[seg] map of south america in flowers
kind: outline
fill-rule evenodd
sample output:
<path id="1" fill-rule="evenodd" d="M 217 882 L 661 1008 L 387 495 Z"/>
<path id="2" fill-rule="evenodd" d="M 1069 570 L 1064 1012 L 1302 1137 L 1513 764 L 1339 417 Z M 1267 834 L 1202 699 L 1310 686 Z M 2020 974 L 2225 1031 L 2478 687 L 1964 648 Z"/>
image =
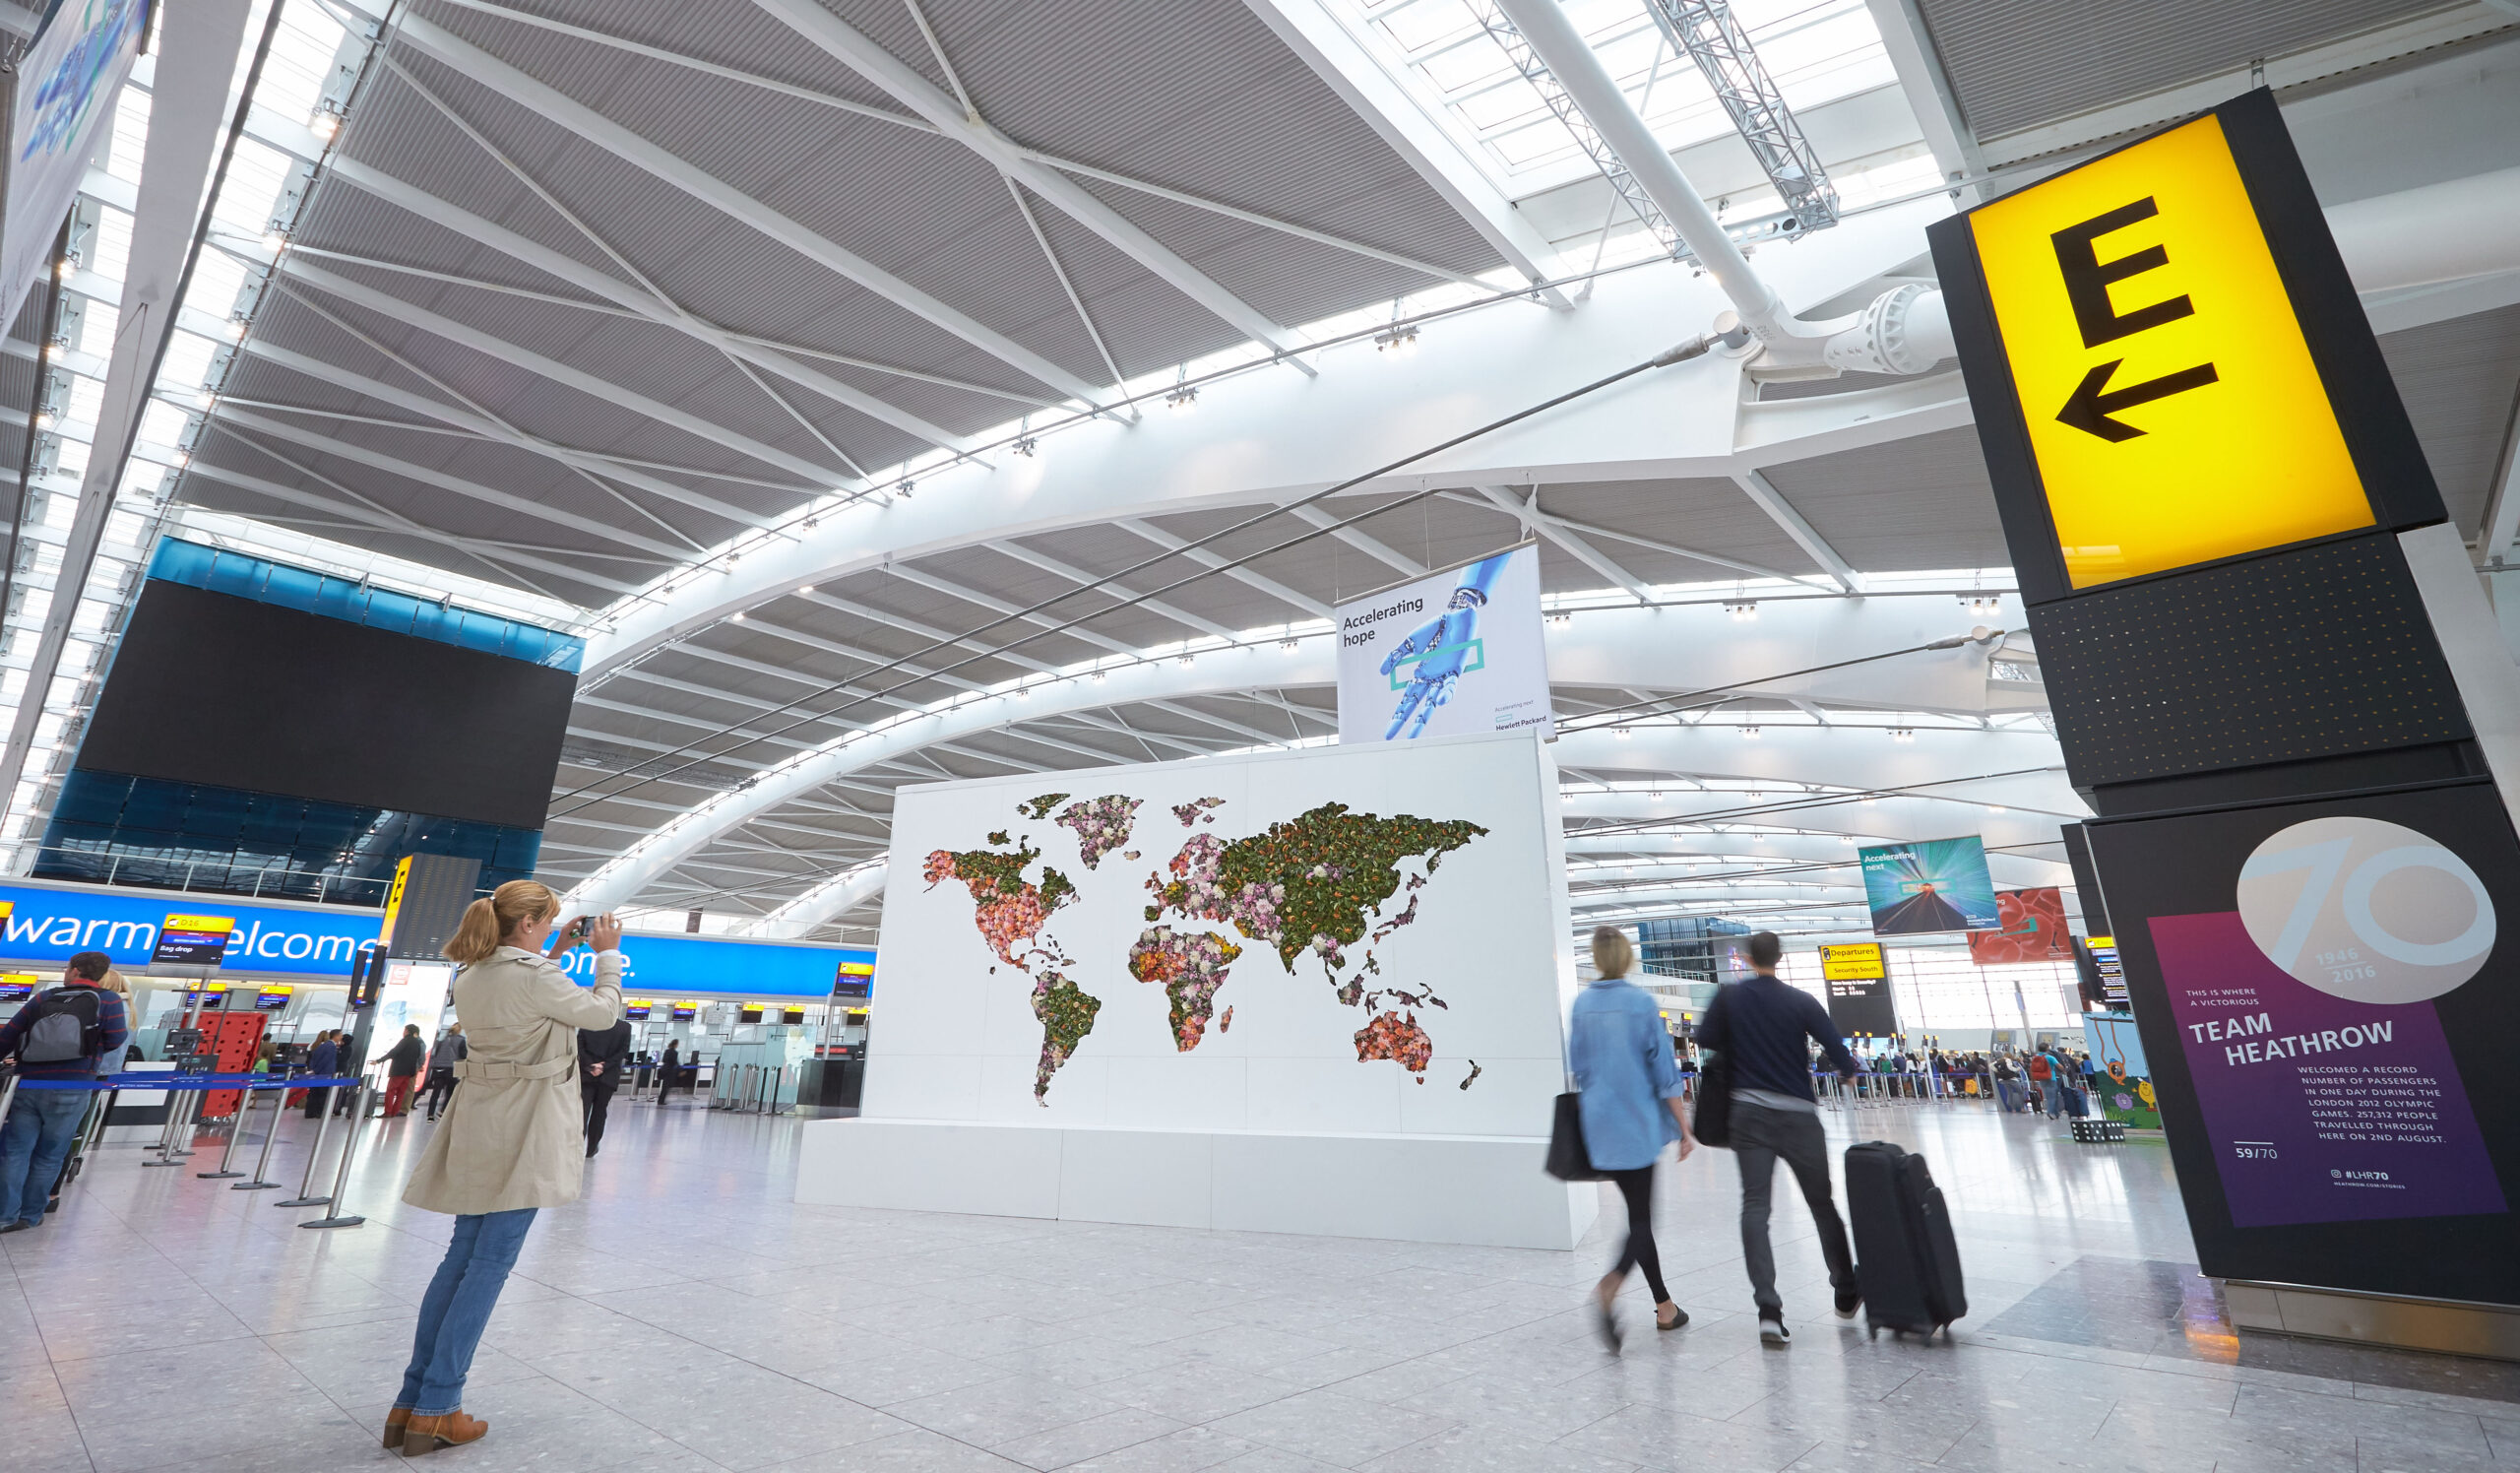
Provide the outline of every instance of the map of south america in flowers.
<path id="1" fill-rule="evenodd" d="M 1229 839 L 1208 829 L 1227 800 L 1208 797 L 1170 808 L 1176 820 L 1195 831 L 1165 865 L 1144 879 L 1146 926 L 1126 955 L 1125 971 L 1138 982 L 1163 986 L 1168 999 L 1167 1024 L 1176 1051 L 1189 1054 L 1206 1038 L 1220 993 L 1246 948 L 1215 931 L 1166 921 L 1229 926 L 1243 940 L 1270 948 L 1291 974 L 1303 962 L 1319 966 L 1339 1002 L 1366 1014 L 1353 1040 L 1358 1062 L 1392 1059 L 1421 1084 L 1435 1049 L 1419 1011 L 1449 1008 L 1430 984 L 1415 987 L 1385 980 L 1375 946 L 1417 919 L 1419 894 L 1447 855 L 1488 833 L 1475 822 L 1356 813 L 1344 803 L 1327 802 L 1247 838 Z M 1094 1028 L 1103 1000 L 1084 991 L 1066 974 L 1078 965 L 1047 931 L 1052 917 L 1079 897 L 1075 883 L 1041 859 L 1031 837 L 998 831 L 985 849 L 931 852 L 923 870 L 930 886 L 949 878 L 962 881 L 975 904 L 975 928 L 997 958 L 1033 979 L 1032 1007 L 1044 1031 L 1033 1093 L 1043 1106 L 1053 1077 Z M 1142 801 L 1117 794 L 1082 801 L 1051 814 L 1070 795 L 1053 792 L 1016 805 L 1020 817 L 1050 820 L 1076 835 L 1081 863 L 1089 869 L 1129 842 Z M 1386 914 L 1388 903 L 1404 893 L 1405 905 Z"/>

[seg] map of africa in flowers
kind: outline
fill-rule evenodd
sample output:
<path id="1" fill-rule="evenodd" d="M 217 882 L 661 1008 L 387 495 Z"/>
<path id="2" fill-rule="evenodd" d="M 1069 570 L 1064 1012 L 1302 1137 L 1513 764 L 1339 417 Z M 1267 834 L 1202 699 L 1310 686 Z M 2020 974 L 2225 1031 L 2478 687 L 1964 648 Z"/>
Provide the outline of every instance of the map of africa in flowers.
<path id="1" fill-rule="evenodd" d="M 1489 832 L 1472 821 L 1362 813 L 1332 801 L 1239 840 L 1213 831 L 1226 799 L 1204 798 L 1167 810 L 1190 834 L 1173 856 L 1143 878 L 1145 926 L 1121 963 L 1127 978 L 1165 989 L 1171 1044 L 1184 1055 L 1230 1028 L 1234 1008 L 1218 1004 L 1249 943 L 1273 952 L 1287 972 L 1300 977 L 1316 966 L 1340 1003 L 1362 1013 L 1353 1040 L 1358 1063 L 1392 1059 L 1422 1085 L 1435 1049 L 1424 1020 L 1449 1007 L 1430 982 L 1412 984 L 1387 978 L 1375 948 L 1417 919 L 1420 895 L 1446 857 Z M 1058 913 L 1081 897 L 1074 877 L 1046 862 L 1031 834 L 988 833 L 984 849 L 931 851 L 922 868 L 929 886 L 957 880 L 975 902 L 974 927 L 993 957 L 1032 980 L 1031 1006 L 1043 1031 L 1033 1094 L 1045 1107 L 1052 1079 L 1095 1028 L 1103 1001 L 1074 980 L 1080 966 L 1051 933 Z M 1144 801 L 1117 794 L 1068 802 L 1067 793 L 1050 793 L 1014 805 L 1018 818 L 1052 823 L 1075 838 L 1079 863 L 1089 871 L 1131 842 Z M 1239 942 L 1199 923 L 1229 929 Z"/>

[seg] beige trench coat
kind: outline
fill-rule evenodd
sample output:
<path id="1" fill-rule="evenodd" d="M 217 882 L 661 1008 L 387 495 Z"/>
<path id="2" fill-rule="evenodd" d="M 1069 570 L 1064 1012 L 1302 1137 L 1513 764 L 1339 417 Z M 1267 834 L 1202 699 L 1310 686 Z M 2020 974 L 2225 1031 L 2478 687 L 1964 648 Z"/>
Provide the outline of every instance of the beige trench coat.
<path id="1" fill-rule="evenodd" d="M 428 1141 L 402 1199 L 415 1208 L 450 1214 L 476 1214 L 565 1204 L 580 1196 L 585 1161 L 584 1124 L 578 1076 L 578 1030 L 607 1028 L 621 1017 L 621 953 L 598 952 L 598 979 L 592 990 L 579 988 L 558 965 L 529 950 L 503 945 L 486 960 L 460 970 L 453 985 L 453 1003 L 470 1045 L 468 1057 L 453 1066 L 459 1084 L 443 1121 Z"/>

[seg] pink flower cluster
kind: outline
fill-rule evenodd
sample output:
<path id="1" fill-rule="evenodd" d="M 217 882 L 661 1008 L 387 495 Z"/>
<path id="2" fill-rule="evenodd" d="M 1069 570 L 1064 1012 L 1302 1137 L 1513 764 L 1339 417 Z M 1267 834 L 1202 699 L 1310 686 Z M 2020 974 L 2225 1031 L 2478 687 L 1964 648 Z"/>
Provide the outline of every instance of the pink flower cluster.
<path id="1" fill-rule="evenodd" d="M 1111 795 L 1077 801 L 1059 812 L 1052 821 L 1076 834 L 1082 862 L 1090 870 L 1098 868 L 1100 859 L 1129 842 L 1133 828 L 1134 814 L 1145 801 L 1120 795 Z"/>
<path id="2" fill-rule="evenodd" d="M 1386 1011 L 1377 1015 L 1354 1035 L 1358 1062 L 1387 1058 L 1397 1061 L 1422 1084 L 1424 1072 L 1431 1060 L 1432 1043 L 1412 1014 L 1404 1018 L 1399 1013 Z"/>
<path id="3" fill-rule="evenodd" d="M 1172 805 L 1171 811 L 1184 828 L 1189 827 L 1204 815 L 1209 823 L 1214 823 L 1213 813 L 1209 811 L 1224 804 L 1227 800 L 1216 797 L 1206 797 L 1184 803 Z"/>

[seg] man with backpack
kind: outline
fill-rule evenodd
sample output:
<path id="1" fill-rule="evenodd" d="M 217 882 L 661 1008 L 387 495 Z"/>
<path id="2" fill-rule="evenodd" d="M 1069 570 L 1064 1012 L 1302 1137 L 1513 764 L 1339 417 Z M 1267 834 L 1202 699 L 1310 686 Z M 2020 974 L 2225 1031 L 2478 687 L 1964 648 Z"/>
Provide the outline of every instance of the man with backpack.
<path id="1" fill-rule="evenodd" d="M 70 958 L 61 986 L 32 998 L 0 1028 L 0 1058 L 16 1057 L 21 1085 L 5 1123 L 0 1125 L 0 1234 L 24 1231 L 40 1225 L 53 1182 L 58 1179 L 90 1103 L 88 1090 L 24 1088 L 25 1081 L 94 1078 L 103 1058 L 115 1055 L 128 1040 L 128 1014 L 121 996 L 99 985 L 112 964 L 106 952 L 85 951 Z"/>

